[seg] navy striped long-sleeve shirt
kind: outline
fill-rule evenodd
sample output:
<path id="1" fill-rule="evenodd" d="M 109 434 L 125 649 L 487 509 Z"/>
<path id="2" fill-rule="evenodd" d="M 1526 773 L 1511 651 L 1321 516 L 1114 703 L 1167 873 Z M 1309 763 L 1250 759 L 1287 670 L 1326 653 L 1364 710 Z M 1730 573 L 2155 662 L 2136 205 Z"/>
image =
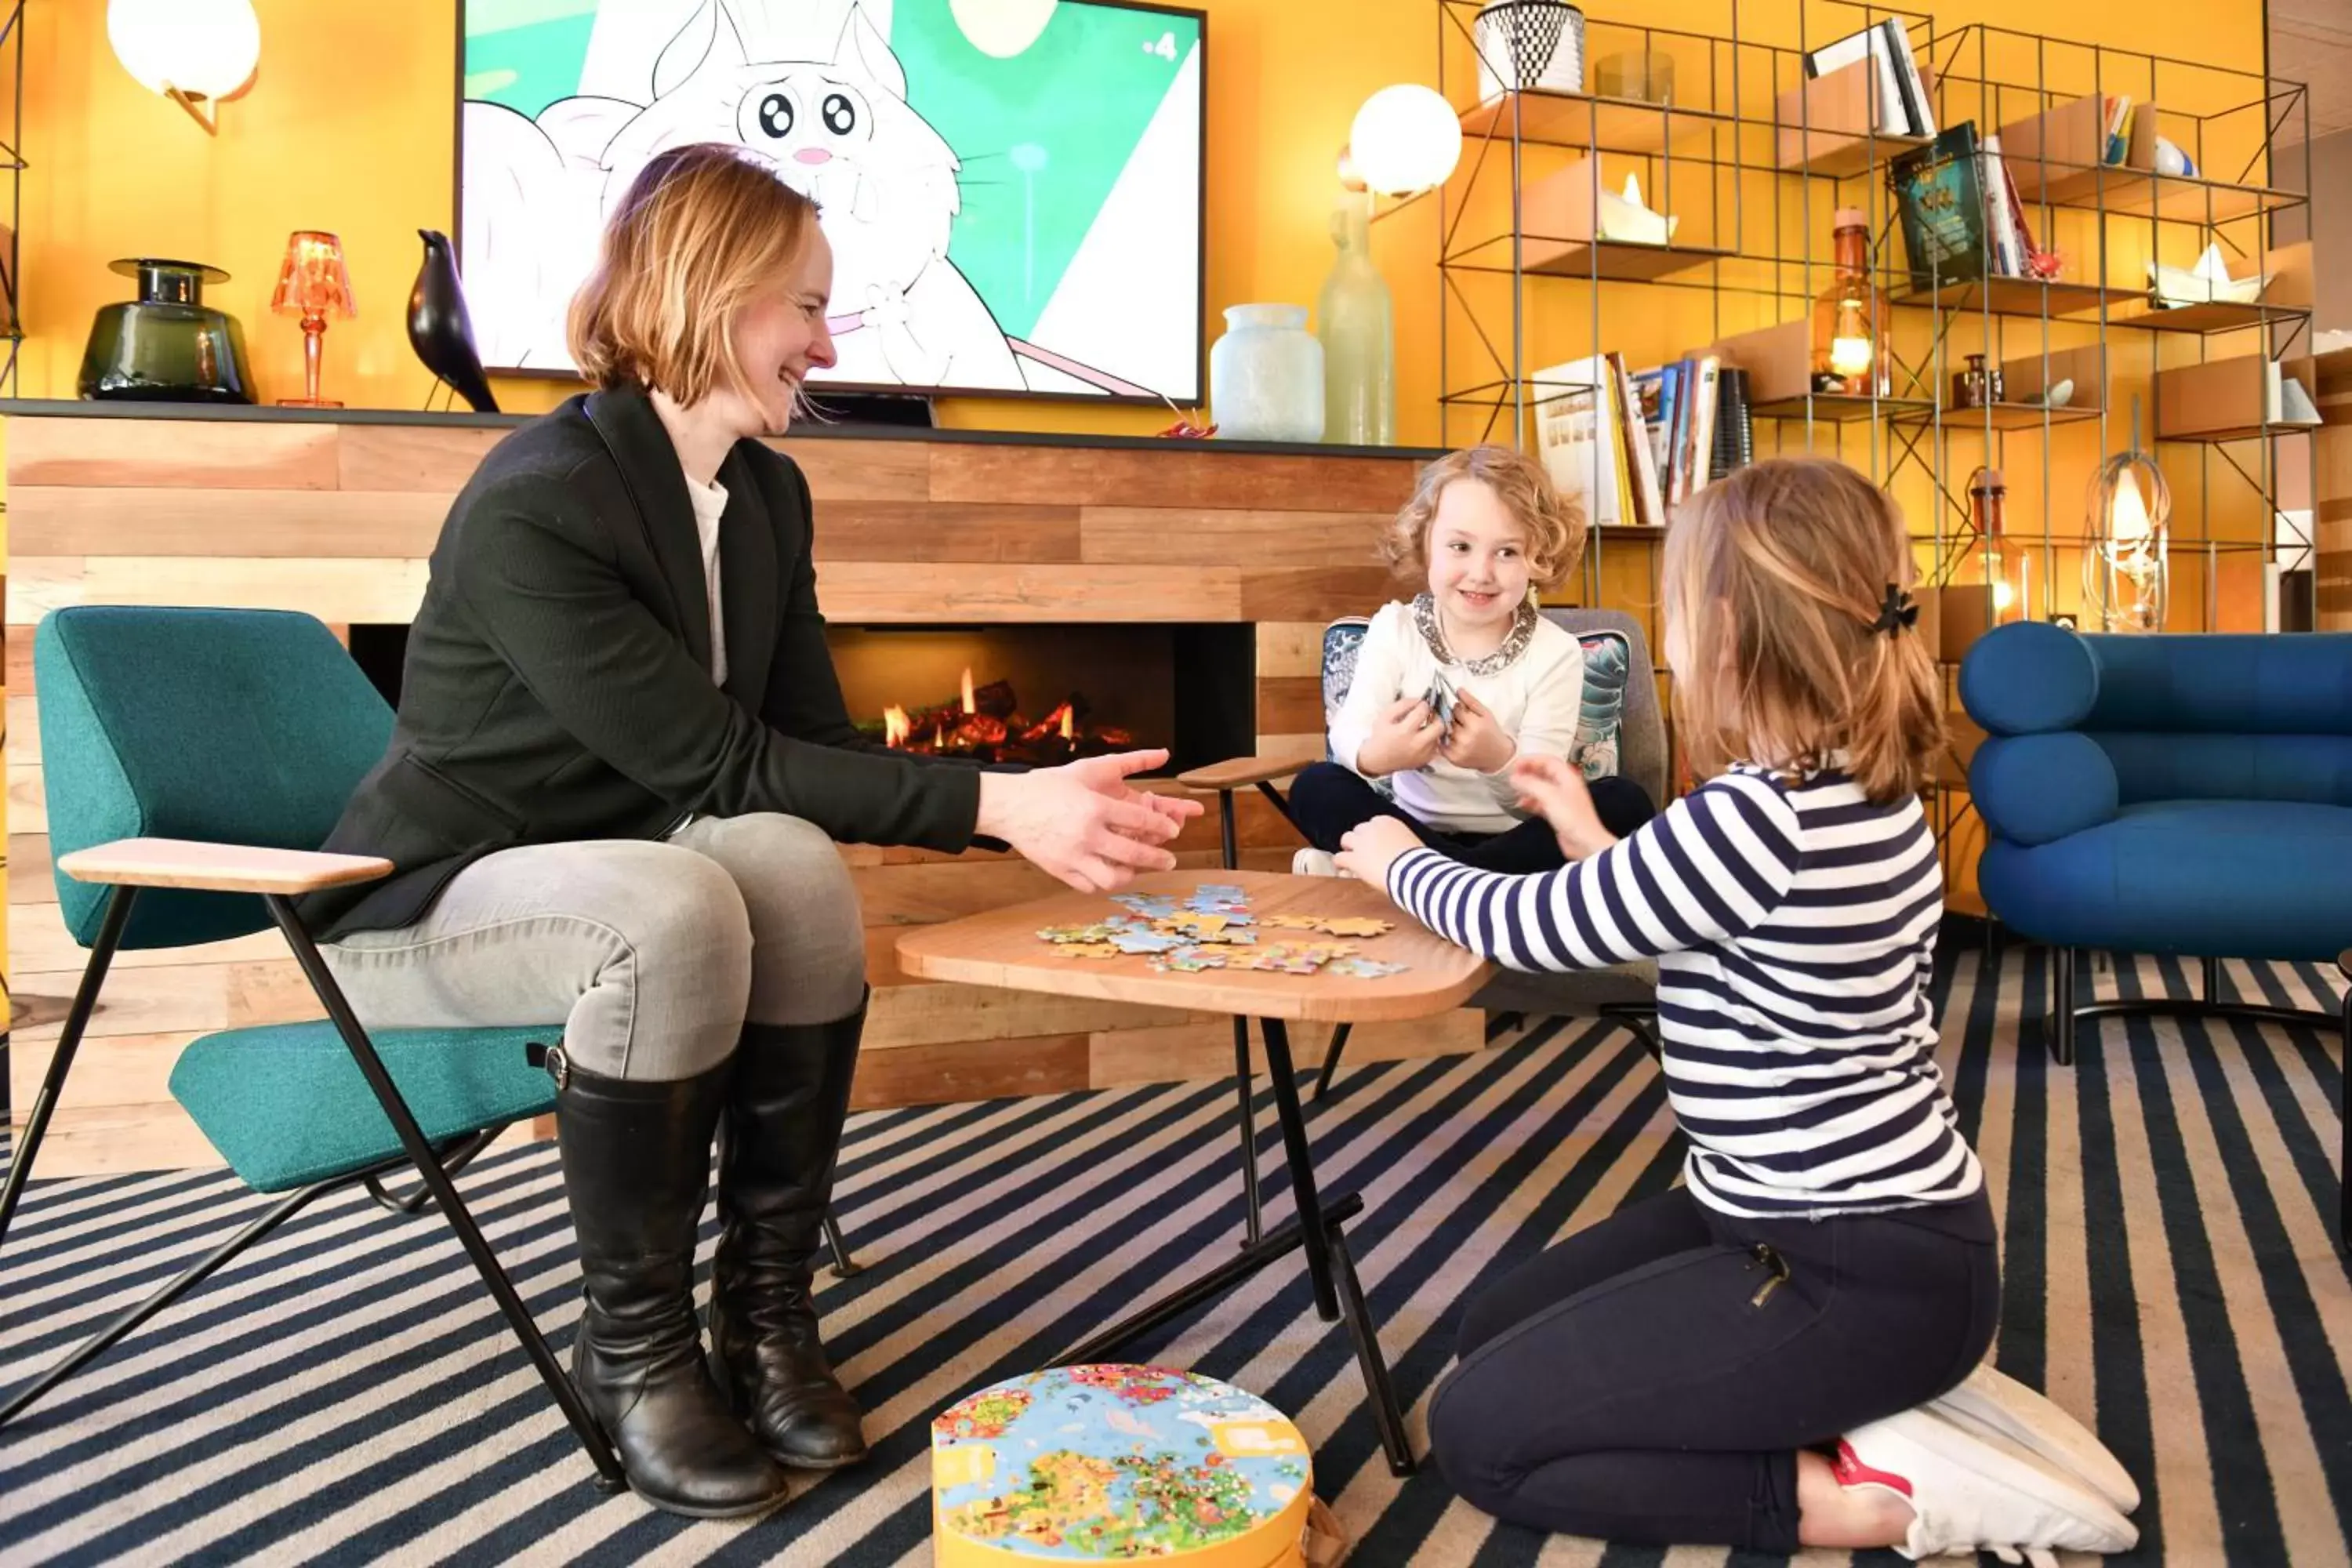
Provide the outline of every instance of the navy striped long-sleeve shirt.
<path id="1" fill-rule="evenodd" d="M 1388 874 L 1391 897 L 1437 933 L 1507 966 L 1528 972 L 1576 970 L 1657 957 L 1663 1075 L 1690 1151 L 1685 1172 L 1693 1195 L 1722 1211 L 1755 1216 L 1818 1216 L 1951 1201 L 1972 1195 L 1983 1180 L 1934 1059 L 1937 1035 L 1927 985 L 1943 898 L 1936 848 L 1916 798 L 1875 806 L 1849 777 L 1833 771 L 1791 779 L 1741 766 L 1705 784 L 1605 852 L 1552 873 L 1516 877 L 1470 868 L 1426 848 L 1399 857 Z"/>

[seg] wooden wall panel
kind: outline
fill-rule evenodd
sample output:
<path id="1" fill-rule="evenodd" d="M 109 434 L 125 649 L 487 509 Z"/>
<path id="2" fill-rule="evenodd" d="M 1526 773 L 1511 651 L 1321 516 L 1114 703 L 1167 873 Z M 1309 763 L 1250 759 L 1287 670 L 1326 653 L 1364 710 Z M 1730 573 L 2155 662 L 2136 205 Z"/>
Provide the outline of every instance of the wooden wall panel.
<path id="1" fill-rule="evenodd" d="M 1022 447 L 942 442 L 930 447 L 930 499 L 948 501 L 1023 501 L 1057 504 L 1391 512 L 1410 495 L 1416 466 L 1412 459 L 1222 453 L 1181 447 L 1161 451 L 1083 447 Z"/>
<path id="2" fill-rule="evenodd" d="M 337 453 L 342 426 L 330 424 L 88 417 L 9 420 L 5 458 L 10 487 L 135 486 L 176 489 L 213 488 L 331 490 L 339 488 Z M 446 446 L 452 432 L 436 432 L 436 444 Z"/>
<path id="3" fill-rule="evenodd" d="M 1181 565 L 1320 566 L 1334 563 L 1375 563 L 1379 531 L 1390 520 L 1390 513 L 1235 510 L 1224 507 L 1087 506 L 1081 510 L 1085 560 L 1105 563 L 1132 563 L 1165 567 Z"/>
<path id="4" fill-rule="evenodd" d="M 9 494 L 10 549 L 17 556 L 296 557 L 419 557 L 429 554 L 448 510 L 450 496 L 435 492 L 347 489 L 330 495 L 309 489 L 40 487 L 11 483 Z"/>
<path id="5" fill-rule="evenodd" d="M 933 622 L 1042 623 L 1084 621 L 1220 622 L 1241 619 L 1245 596 L 1241 574 L 1230 567 L 1203 569 L 1180 575 L 1143 566 L 965 564 L 921 569 L 897 563 L 829 562 L 820 575 L 822 605 L 828 620 L 842 623 L 920 624 Z"/>
<path id="6" fill-rule="evenodd" d="M 1066 507 L 828 500 L 818 504 L 812 551 L 819 563 L 840 561 L 929 563 L 1076 563 L 1082 560 L 1079 509 Z"/>

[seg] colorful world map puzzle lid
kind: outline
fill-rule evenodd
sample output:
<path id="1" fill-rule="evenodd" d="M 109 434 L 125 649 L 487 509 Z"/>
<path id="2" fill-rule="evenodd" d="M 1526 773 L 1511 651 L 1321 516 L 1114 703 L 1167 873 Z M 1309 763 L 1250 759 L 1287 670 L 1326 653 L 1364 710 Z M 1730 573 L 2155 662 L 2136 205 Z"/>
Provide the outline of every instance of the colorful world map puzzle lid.
<path id="1" fill-rule="evenodd" d="M 1305 1438 L 1286 1417 L 1260 1397 L 1210 1378 L 1164 1367 L 1105 1364 L 1050 1369 L 992 1385 L 947 1408 L 932 1424 L 936 1563 L 943 1564 L 1178 1557 L 1207 1568 L 1262 1568 L 1302 1563 L 1301 1542 L 1312 1500 L 1311 1458 Z"/>

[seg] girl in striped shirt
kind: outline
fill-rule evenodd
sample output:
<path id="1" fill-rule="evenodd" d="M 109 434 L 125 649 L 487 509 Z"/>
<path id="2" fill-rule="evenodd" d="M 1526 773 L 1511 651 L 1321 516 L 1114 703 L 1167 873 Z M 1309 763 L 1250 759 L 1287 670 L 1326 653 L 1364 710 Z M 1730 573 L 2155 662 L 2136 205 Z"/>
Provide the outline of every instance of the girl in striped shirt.
<path id="1" fill-rule="evenodd" d="M 1446 938 L 1517 970 L 1553 972 L 1657 958 L 1662 1073 L 1688 1151 L 1683 1187 L 1627 1207 L 1480 1290 L 1465 1304 L 1455 1367 L 1429 1413 L 1433 1456 L 1460 1495 L 1502 1518 L 1540 1528 L 1653 1544 L 1729 1544 L 1765 1551 L 1894 1545 L 1914 1557 L 1952 1550 L 2127 1549 L 2137 1489 L 2095 1438 L 2046 1400 L 1982 1367 L 1999 1303 L 1996 1235 L 1982 1177 L 1937 1068 L 1929 978 L 1943 902 L 1937 850 L 1916 795 L 1943 742 L 1938 672 L 1914 629 L 1913 559 L 1900 515 L 1882 490 L 1843 464 L 1809 459 L 1759 463 L 1709 487 L 1680 515 L 1664 548 L 1665 642 L 1685 746 L 1702 784 L 1621 842 L 1602 826 L 1575 770 L 1549 758 L 1523 759 L 1514 779 L 1558 835 L 1568 867 L 1526 877 L 1479 870 L 1426 849 L 1401 823 L 1377 818 L 1351 831 L 1338 861 Z"/>

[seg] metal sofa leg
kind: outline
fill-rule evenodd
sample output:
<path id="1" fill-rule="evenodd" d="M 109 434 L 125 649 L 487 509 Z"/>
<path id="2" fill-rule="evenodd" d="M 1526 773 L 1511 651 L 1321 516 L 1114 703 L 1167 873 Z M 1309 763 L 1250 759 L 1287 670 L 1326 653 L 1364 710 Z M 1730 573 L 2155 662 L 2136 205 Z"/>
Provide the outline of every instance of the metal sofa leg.
<path id="1" fill-rule="evenodd" d="M 2076 954 L 2071 945 L 2061 945 L 2052 949 L 2051 979 L 2051 1009 L 2046 1021 L 2048 1041 L 2053 1060 L 2061 1067 L 2072 1067 L 2075 1059 L 2075 984 Z"/>

